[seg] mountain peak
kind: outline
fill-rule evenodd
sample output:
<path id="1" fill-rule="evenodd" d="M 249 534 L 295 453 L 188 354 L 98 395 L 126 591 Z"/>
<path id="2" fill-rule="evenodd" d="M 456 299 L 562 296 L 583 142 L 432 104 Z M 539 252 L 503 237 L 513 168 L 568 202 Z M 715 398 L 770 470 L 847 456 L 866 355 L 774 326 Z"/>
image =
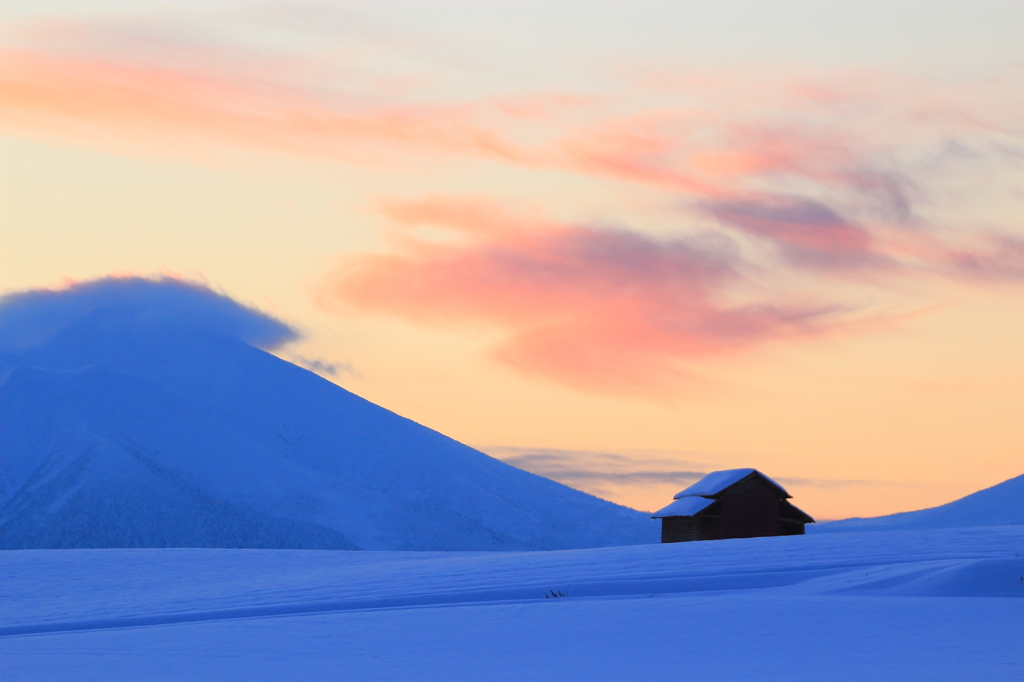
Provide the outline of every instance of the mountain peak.
<path id="1" fill-rule="evenodd" d="M 658 534 L 645 515 L 517 469 L 371 403 L 318 376 L 255 347 L 254 341 L 276 337 L 249 333 L 274 320 L 265 316 L 253 327 L 222 301 L 202 310 L 228 310 L 227 318 L 180 322 L 184 308 L 165 305 L 146 308 L 137 293 L 171 287 L 174 301 L 182 297 L 179 284 L 129 282 L 126 306 L 111 298 L 108 286 L 103 306 L 77 306 L 75 315 L 60 314 L 62 326 L 46 322 L 47 333 L 13 352 L 0 350 L 0 412 L 10 416 L 0 426 L 0 547 L 147 546 L 297 547 L 436 550 L 553 549 L 653 542 Z M 11 316 L 0 302 L 0 327 L 31 316 L 22 299 L 13 299 L 23 307 Z M 43 296 L 46 316 L 75 307 Z M 204 293 L 184 292 L 208 303 Z M 16 338 L 9 328 L 2 338 Z"/>

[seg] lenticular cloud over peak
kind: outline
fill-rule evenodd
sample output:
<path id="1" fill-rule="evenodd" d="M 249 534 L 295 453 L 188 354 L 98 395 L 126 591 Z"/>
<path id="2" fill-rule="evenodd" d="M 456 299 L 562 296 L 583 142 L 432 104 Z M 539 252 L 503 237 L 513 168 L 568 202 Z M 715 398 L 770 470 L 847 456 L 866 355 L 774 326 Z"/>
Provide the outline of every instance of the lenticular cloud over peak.
<path id="1" fill-rule="evenodd" d="M 173 278 L 107 277 L 71 285 L 61 289 L 34 289 L 0 296 L 0 352 L 17 352 L 41 343 L 87 317 L 102 312 L 114 312 L 134 326 L 150 328 L 166 326 L 180 332 L 213 333 L 234 338 L 263 349 L 272 349 L 298 338 L 298 332 L 287 324 L 253 308 L 247 307 L 201 284 Z"/>
<path id="2" fill-rule="evenodd" d="M 25 291 L 0 298 L 0 458 L 0 549 L 111 547 L 222 547 L 411 550 L 491 550 L 558 549 L 650 542 L 655 536 L 647 516 L 510 466 L 363 399 L 309 371 L 272 355 L 266 349 L 296 338 L 297 333 L 286 324 L 198 284 L 173 279 L 107 278 L 56 290 Z"/>

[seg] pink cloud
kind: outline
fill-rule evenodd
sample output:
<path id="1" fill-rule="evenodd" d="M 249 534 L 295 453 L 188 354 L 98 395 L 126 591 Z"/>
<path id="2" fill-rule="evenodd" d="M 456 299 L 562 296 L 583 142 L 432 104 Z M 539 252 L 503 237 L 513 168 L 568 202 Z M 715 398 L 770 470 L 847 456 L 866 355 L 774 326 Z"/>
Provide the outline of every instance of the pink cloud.
<path id="1" fill-rule="evenodd" d="M 871 233 L 861 225 L 848 221 L 824 204 L 805 198 L 769 195 L 739 199 L 701 202 L 697 208 L 728 226 L 779 245 L 783 259 L 791 264 L 808 267 L 832 269 L 867 268 L 890 268 L 897 265 L 890 255 L 883 252 Z"/>
<path id="2" fill-rule="evenodd" d="M 971 244 L 940 249 L 934 262 L 936 270 L 946 275 L 970 280 L 978 283 L 995 282 L 1024 283 L 1024 238 L 1015 235 L 995 234 L 981 234 L 972 236 Z"/>
<path id="3" fill-rule="evenodd" d="M 381 211 L 402 228 L 391 251 L 351 256 L 326 279 L 318 298 L 326 310 L 352 309 L 366 313 L 389 315 L 420 324 L 453 328 L 489 326 L 504 335 L 490 350 L 494 358 L 527 373 L 582 390 L 655 396 L 674 394 L 697 381 L 704 360 L 747 354 L 776 341 L 818 338 L 828 335 L 875 332 L 928 312 L 926 308 L 881 315 L 830 301 L 824 287 L 817 300 L 796 300 L 772 285 L 771 273 L 760 272 L 756 284 L 735 240 L 723 233 L 698 233 L 658 240 L 630 230 L 555 222 L 478 199 L 430 198 L 421 201 L 384 203 Z M 1021 240 L 991 235 L 972 235 L 955 243 L 925 231 L 896 230 L 899 239 L 877 238 L 818 203 L 787 197 L 763 196 L 744 201 L 709 203 L 703 209 L 734 230 L 779 244 L 783 260 L 819 276 L 865 270 L 885 276 L 870 279 L 872 288 L 886 291 L 886 278 L 921 277 L 982 281 L 1024 279 L 1024 247 Z M 417 226 L 440 228 L 446 239 L 418 237 Z"/>
<path id="4" fill-rule="evenodd" d="M 405 153 L 411 148 L 429 152 L 458 153 L 528 164 L 530 154 L 491 128 L 475 123 L 476 109 L 462 105 L 340 103 L 314 96 L 294 86 L 263 81 L 249 74 L 222 74 L 192 64 L 185 58 L 179 66 L 143 65 L 99 58 L 51 54 L 21 49 L 0 50 L 0 127 L 90 141 L 131 139 L 159 147 L 178 148 L 183 141 L 196 145 L 211 140 L 249 148 L 276 150 L 294 154 L 366 160 L 368 150 L 382 146 Z"/>
<path id="5" fill-rule="evenodd" d="M 666 84 L 654 95 L 643 79 L 615 86 L 615 98 L 562 92 L 492 93 L 460 101 L 380 79 L 357 62 L 336 65 L 339 53 L 282 56 L 258 49 L 240 56 L 163 37 L 153 58 L 151 36 L 63 25 L 0 52 L 0 126 L 105 145 L 129 140 L 167 151 L 215 143 L 371 165 L 421 155 L 445 163 L 457 154 L 521 167 L 553 169 L 607 181 L 610 193 L 629 182 L 652 190 L 653 203 L 677 207 L 685 236 L 658 240 L 634 231 L 560 223 L 488 202 L 439 198 L 383 204 L 381 211 L 400 226 L 393 251 L 352 257 L 325 288 L 321 301 L 433 325 L 490 325 L 505 334 L 492 353 L 511 366 L 587 390 L 659 392 L 684 379 L 696 360 L 751 351 L 773 340 L 808 337 L 851 326 L 840 305 L 792 300 L 772 289 L 773 275 L 797 268 L 820 283 L 827 298 L 828 276 L 868 281 L 876 294 L 894 277 L 932 277 L 985 283 L 1024 280 L 1024 246 L 1011 232 L 960 230 L 923 219 L 916 208 L 927 203 L 936 152 L 954 143 L 972 150 L 1019 150 L 1019 105 L 1003 94 L 1019 91 L 1020 75 L 959 87 L 871 74 L 834 74 L 824 81 L 783 82 L 753 77 L 726 82 L 715 73 Z M 758 291 L 746 280 L 750 265 L 739 256 L 749 245 L 768 246 Z M 431 241 L 418 236 L 417 224 L 441 228 L 447 239 Z M 307 74 L 332 74 L 321 82 Z"/>
<path id="6" fill-rule="evenodd" d="M 990 92 L 1013 90 L 1013 77 L 967 89 L 868 73 L 835 73 L 826 78 L 781 81 L 766 76 L 737 78 L 714 73 L 686 77 L 651 89 L 650 77 L 619 85 L 616 97 L 555 91 L 498 93 L 457 101 L 428 89 L 395 87 L 395 79 L 374 73 L 373 59 L 359 52 L 278 52 L 268 48 L 200 45 L 158 25 L 111 26 L 81 21 L 14 26 L 4 36 L 23 46 L 0 53 L 0 126 L 103 144 L 129 139 L 177 153 L 185 142 L 195 147 L 213 142 L 301 155 L 326 156 L 360 164 L 402 160 L 413 154 L 480 157 L 518 166 L 550 168 L 651 186 L 684 196 L 696 204 L 747 201 L 754 195 L 791 195 L 815 201 L 842 215 L 825 194 L 872 205 L 895 220 L 906 220 L 913 214 L 909 196 L 915 184 L 891 159 L 902 150 L 943 143 L 954 133 L 1014 134 L 1001 120 L 1013 121 L 1018 112 Z"/>
<path id="7" fill-rule="evenodd" d="M 823 203 L 802 197 L 763 195 L 719 201 L 709 200 L 696 204 L 696 208 L 719 221 L 723 226 L 766 241 L 776 246 L 782 263 L 787 266 L 809 269 L 821 274 L 844 275 L 870 272 L 894 277 L 939 278 L 979 283 L 1024 281 L 1024 239 L 1011 234 L 982 231 L 958 233 L 935 226 L 918 223 L 907 225 L 878 222 L 869 228 L 841 216 Z"/>
<path id="8" fill-rule="evenodd" d="M 339 269 L 324 288 L 320 301 L 330 309 L 343 305 L 370 312 L 391 314 L 415 322 L 455 326 L 487 324 L 506 332 L 505 339 L 493 350 L 495 357 L 527 373 L 543 376 L 585 390 L 661 392 L 680 382 L 696 360 L 748 350 L 773 339 L 801 337 L 822 333 L 835 321 L 828 307 L 775 302 L 739 303 L 730 301 L 726 290 L 742 281 L 742 263 L 729 240 L 706 235 L 659 241 L 625 230 L 514 219 L 495 206 L 486 214 L 480 202 L 448 202 L 438 199 L 390 207 L 391 217 L 455 230 L 462 238 L 442 243 L 408 239 L 397 252 L 356 256 Z M 467 229 L 467 220 L 479 216 L 486 229 Z"/>
<path id="9" fill-rule="evenodd" d="M 880 160 L 885 156 L 876 149 L 877 142 L 857 132 L 821 122 L 830 113 L 813 105 L 794 105 L 779 114 L 766 103 L 764 113 L 753 108 L 753 122 L 727 109 L 702 111 L 666 109 L 603 122 L 568 136 L 557 143 L 555 154 L 562 164 L 583 173 L 660 187 L 697 198 L 718 201 L 736 201 L 755 193 L 763 194 L 773 184 L 798 182 L 809 189 L 853 193 L 895 214 L 907 215 L 909 181 Z"/>

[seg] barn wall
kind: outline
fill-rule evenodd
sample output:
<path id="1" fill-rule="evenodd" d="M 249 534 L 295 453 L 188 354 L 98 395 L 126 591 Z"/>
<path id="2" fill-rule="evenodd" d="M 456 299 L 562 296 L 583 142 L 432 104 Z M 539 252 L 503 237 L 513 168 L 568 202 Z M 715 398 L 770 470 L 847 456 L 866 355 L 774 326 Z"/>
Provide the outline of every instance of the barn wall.
<path id="1" fill-rule="evenodd" d="M 805 534 L 805 524 L 811 518 L 786 500 L 782 500 L 780 503 L 779 535 L 801 535 Z"/>
<path id="2" fill-rule="evenodd" d="M 694 541 L 699 539 L 699 524 L 698 520 L 692 517 L 666 517 L 662 519 L 662 543 L 666 543 Z"/>
<path id="3" fill-rule="evenodd" d="M 805 535 L 805 526 L 803 522 L 792 521 L 784 519 L 781 519 L 779 523 L 778 535 Z"/>
<path id="4" fill-rule="evenodd" d="M 720 538 L 720 516 L 715 516 L 703 515 L 699 518 L 699 540 L 716 540 Z"/>
<path id="5" fill-rule="evenodd" d="M 753 476 L 750 480 L 740 482 L 728 489 L 720 501 L 721 506 L 719 535 L 720 539 L 771 536 L 779 535 L 780 507 L 780 496 L 775 488 Z"/>

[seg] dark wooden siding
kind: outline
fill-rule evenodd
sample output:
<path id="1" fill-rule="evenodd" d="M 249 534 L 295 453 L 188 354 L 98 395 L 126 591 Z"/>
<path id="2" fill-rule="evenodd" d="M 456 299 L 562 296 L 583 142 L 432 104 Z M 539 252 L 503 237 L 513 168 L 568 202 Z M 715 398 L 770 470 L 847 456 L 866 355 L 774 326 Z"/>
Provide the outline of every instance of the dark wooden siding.
<path id="1" fill-rule="evenodd" d="M 779 526 L 778 535 L 801 535 L 805 534 L 805 526 L 803 522 L 786 519 L 780 519 Z"/>
<path id="2" fill-rule="evenodd" d="M 699 536 L 698 540 L 715 540 L 720 538 L 720 518 L 717 514 L 713 515 L 709 514 L 708 515 L 702 514 L 699 518 L 700 525 Z M 709 511 L 714 511 L 718 509 L 716 505 L 713 509 L 709 507 Z"/>
<path id="3" fill-rule="evenodd" d="M 780 503 L 779 535 L 801 535 L 805 534 L 805 523 L 814 521 L 811 517 L 784 499 Z"/>
<path id="4" fill-rule="evenodd" d="M 779 533 L 780 507 L 780 495 L 774 488 L 755 475 L 730 487 L 720 499 L 721 517 L 718 539 L 774 536 Z"/>
<path id="5" fill-rule="evenodd" d="M 662 543 L 686 542 L 701 539 L 699 536 L 699 519 L 694 517 L 666 517 L 662 519 Z"/>

